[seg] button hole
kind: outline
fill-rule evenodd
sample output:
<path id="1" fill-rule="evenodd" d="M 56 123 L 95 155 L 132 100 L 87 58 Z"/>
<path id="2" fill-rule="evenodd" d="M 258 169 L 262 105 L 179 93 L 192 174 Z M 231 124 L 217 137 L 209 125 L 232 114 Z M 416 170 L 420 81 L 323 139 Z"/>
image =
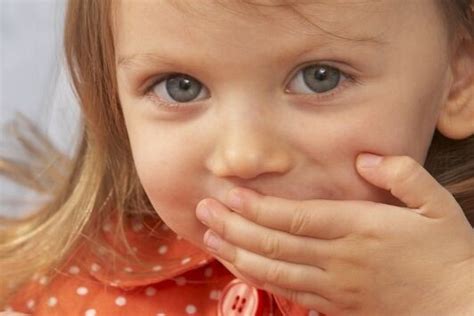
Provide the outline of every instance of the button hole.
<path id="1" fill-rule="evenodd" d="M 232 306 L 232 310 L 235 310 L 236 309 L 236 305 L 235 304 Z"/>
<path id="2" fill-rule="evenodd" d="M 243 298 L 242 301 L 243 304 L 245 304 L 246 300 L 246 298 Z"/>
<path id="3" fill-rule="evenodd" d="M 238 311 L 240 314 L 242 312 L 242 308 L 239 308 Z"/>

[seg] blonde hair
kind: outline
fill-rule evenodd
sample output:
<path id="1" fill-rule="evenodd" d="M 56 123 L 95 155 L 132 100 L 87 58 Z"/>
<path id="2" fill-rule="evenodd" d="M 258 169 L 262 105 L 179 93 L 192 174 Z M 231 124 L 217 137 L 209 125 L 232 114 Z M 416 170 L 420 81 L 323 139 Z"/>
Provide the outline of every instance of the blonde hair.
<path id="1" fill-rule="evenodd" d="M 141 185 L 135 170 L 118 96 L 115 67 L 113 8 L 111 0 L 69 0 L 65 17 L 64 50 L 71 81 L 82 112 L 82 130 L 79 145 L 73 159 L 69 159 L 55 148 L 47 138 L 30 123 L 24 120 L 22 124 L 37 136 L 36 145 L 25 137 L 25 128 L 14 127 L 15 134 L 33 161 L 42 161 L 43 164 L 22 165 L 12 160 L 0 159 L 0 172 L 19 183 L 50 195 L 51 199 L 32 214 L 22 219 L 0 218 L 0 305 L 37 271 L 54 274 L 65 260 L 71 256 L 84 244 L 91 243 L 107 247 L 101 240 L 100 229 L 111 216 L 117 216 L 116 238 L 130 250 L 124 231 L 127 219 L 131 216 L 151 217 L 158 225 L 161 220 L 156 214 Z M 445 138 L 436 131 L 434 135 L 425 166 L 431 174 L 455 196 L 471 222 L 474 223 L 474 160 L 468 158 L 474 156 L 474 136 L 458 141 Z M 457 31 L 462 26 L 473 37 L 472 2 L 464 0 L 454 1 L 439 0 L 450 26 Z M 154 227 L 148 227 L 150 234 L 154 234 Z M 110 249 L 114 256 L 122 256 Z"/>

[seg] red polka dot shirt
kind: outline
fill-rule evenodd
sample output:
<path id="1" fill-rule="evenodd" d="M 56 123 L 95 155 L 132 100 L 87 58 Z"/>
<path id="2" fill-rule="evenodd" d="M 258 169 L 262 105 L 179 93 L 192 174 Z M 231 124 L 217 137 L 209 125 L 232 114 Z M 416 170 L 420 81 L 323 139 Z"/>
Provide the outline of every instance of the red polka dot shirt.
<path id="1" fill-rule="evenodd" d="M 77 254 L 62 267 L 59 273 L 51 277 L 37 273 L 28 284 L 20 289 L 8 303 L 6 310 L 35 315 L 80 315 L 89 316 L 112 315 L 210 315 L 226 316 L 230 315 L 251 316 L 270 315 L 313 316 L 322 315 L 315 311 L 306 309 L 282 298 L 252 287 L 235 278 L 222 264 L 211 256 L 178 236 L 163 224 L 160 228 L 160 238 L 152 238 L 146 233 L 142 223 L 133 221 L 125 233 L 137 257 L 151 261 L 153 265 L 145 269 L 141 265 L 110 259 L 104 249 L 98 249 L 99 256 L 87 251 Z M 121 253 L 126 254 L 127 250 L 115 245 L 112 231 L 115 226 L 110 223 L 103 226 L 104 238 Z"/>

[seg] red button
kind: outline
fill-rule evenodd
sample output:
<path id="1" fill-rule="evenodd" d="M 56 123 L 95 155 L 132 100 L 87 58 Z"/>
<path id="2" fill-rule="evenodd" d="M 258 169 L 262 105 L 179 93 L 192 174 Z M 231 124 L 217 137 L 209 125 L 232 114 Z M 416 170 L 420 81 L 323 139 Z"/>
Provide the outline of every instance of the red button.
<path id="1" fill-rule="evenodd" d="M 262 315 L 263 310 L 268 302 L 268 297 L 265 292 L 257 289 L 245 283 L 239 279 L 233 279 L 223 290 L 218 305 L 218 316 L 258 316 Z"/>

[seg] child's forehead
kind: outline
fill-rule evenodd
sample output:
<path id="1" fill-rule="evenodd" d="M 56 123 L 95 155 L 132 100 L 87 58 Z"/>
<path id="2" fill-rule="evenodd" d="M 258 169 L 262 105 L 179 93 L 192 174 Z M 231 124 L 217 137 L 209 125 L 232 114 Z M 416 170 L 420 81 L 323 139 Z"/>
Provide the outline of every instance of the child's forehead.
<path id="1" fill-rule="evenodd" d="M 128 35 L 133 33 L 125 31 L 132 25 L 142 24 L 155 31 L 167 30 L 168 26 L 173 32 L 178 28 L 210 33 L 217 30 L 226 35 L 250 29 L 272 31 L 268 36 L 284 33 L 291 33 L 305 35 L 322 34 L 354 40 L 374 39 L 383 33 L 381 26 L 391 23 L 387 19 L 396 15 L 395 9 L 401 9 L 397 1 L 377 0 L 368 1 L 356 0 L 263 0 L 195 0 L 122 0 L 113 3 L 119 4 L 115 15 L 118 21 L 115 25 L 118 31 L 124 30 Z"/>
<path id="2" fill-rule="evenodd" d="M 258 64 L 264 67 L 271 65 L 284 65 L 312 51 L 318 51 L 318 58 L 343 58 L 357 65 L 370 59 L 379 61 L 396 48 L 406 47 L 405 42 L 416 38 L 417 45 L 412 45 L 413 51 L 422 49 L 422 42 L 434 34 L 444 34 L 439 12 L 434 0 L 405 1 L 383 0 L 349 0 L 283 1 L 266 3 L 259 0 L 246 1 L 186 0 L 121 0 L 114 12 L 114 39 L 117 67 L 124 68 L 134 63 L 144 66 L 155 62 L 161 67 L 166 62 L 169 69 L 174 65 L 200 65 L 205 68 L 204 62 L 212 63 L 212 67 Z"/>
<path id="3" fill-rule="evenodd" d="M 231 17 L 245 19 L 272 20 L 277 17 L 283 20 L 281 22 L 298 21 L 302 19 L 312 19 L 317 18 L 321 21 L 347 13 L 347 9 L 351 11 L 351 15 L 358 14 L 364 14 L 374 10 L 379 11 L 384 8 L 390 10 L 389 6 L 395 4 L 397 1 L 383 0 L 373 0 L 369 1 L 355 0 L 201 0 L 197 1 L 193 0 L 120 0 L 112 2 L 118 7 L 121 7 L 122 13 L 127 13 L 131 9 L 141 8 L 146 10 L 151 14 L 153 13 L 158 14 L 168 12 L 171 8 L 177 13 L 193 18 L 199 18 L 206 21 L 215 21 L 219 16 L 225 18 Z M 340 19 L 334 19 L 334 21 L 340 21 Z"/>

